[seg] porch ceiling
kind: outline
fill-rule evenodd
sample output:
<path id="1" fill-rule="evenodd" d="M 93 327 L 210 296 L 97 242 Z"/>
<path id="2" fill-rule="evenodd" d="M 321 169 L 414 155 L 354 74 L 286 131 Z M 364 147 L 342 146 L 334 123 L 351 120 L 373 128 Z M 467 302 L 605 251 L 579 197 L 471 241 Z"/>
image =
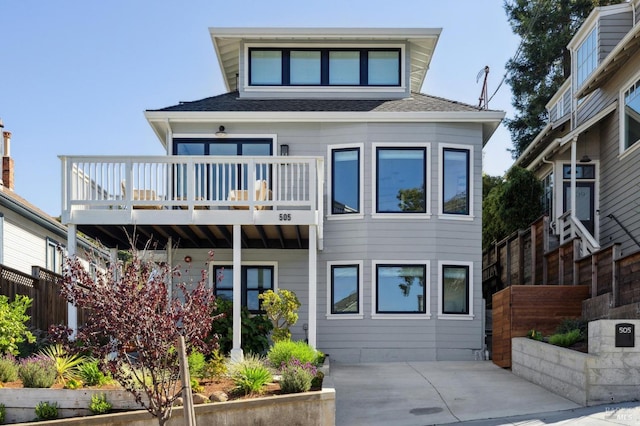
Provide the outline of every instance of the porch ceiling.
<path id="1" fill-rule="evenodd" d="M 108 248 L 115 248 L 126 249 L 130 247 L 129 238 L 135 236 L 137 249 L 143 249 L 149 240 L 157 244 L 159 248 L 164 248 L 169 238 L 173 239 L 172 244 L 180 248 L 201 248 L 205 249 L 226 248 L 232 248 L 233 242 L 233 225 L 78 225 L 78 231 L 98 241 Z M 300 225 L 241 225 L 242 248 L 273 249 L 308 249 L 308 227 Z"/>

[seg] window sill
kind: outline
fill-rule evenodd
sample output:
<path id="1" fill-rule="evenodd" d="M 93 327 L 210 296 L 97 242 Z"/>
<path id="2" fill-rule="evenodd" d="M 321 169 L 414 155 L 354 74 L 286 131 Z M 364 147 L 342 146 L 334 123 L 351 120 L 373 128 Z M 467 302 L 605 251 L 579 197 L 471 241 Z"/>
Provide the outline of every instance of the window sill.
<path id="1" fill-rule="evenodd" d="M 438 219 L 446 220 L 465 221 L 471 221 L 475 220 L 475 216 L 473 215 L 463 215 L 443 214 L 442 213 L 438 215 Z"/>
<path id="2" fill-rule="evenodd" d="M 625 150 L 619 154 L 618 159 L 621 161 L 625 159 L 625 158 L 629 156 L 636 151 L 640 149 L 640 141 L 636 141 L 633 145 Z"/>
<path id="3" fill-rule="evenodd" d="M 432 316 L 429 314 L 413 314 L 415 315 L 407 314 L 372 314 L 371 318 L 375 320 L 378 319 L 404 320 L 429 320 Z"/>
<path id="4" fill-rule="evenodd" d="M 359 213 L 357 214 L 349 214 L 339 215 L 331 214 L 326 216 L 326 219 L 330 221 L 337 220 L 359 220 L 364 219 L 364 214 Z"/>
<path id="5" fill-rule="evenodd" d="M 419 219 L 431 219 L 431 213 L 374 213 L 371 215 L 372 219 L 408 219 L 412 220 Z"/>
<path id="6" fill-rule="evenodd" d="M 337 314 L 327 314 L 326 317 L 327 320 L 360 320 L 364 318 L 364 314 L 341 314 L 343 315 Z"/>
<path id="7" fill-rule="evenodd" d="M 447 320 L 458 320 L 469 321 L 475 319 L 474 315 L 462 314 L 438 314 L 438 319 Z"/>

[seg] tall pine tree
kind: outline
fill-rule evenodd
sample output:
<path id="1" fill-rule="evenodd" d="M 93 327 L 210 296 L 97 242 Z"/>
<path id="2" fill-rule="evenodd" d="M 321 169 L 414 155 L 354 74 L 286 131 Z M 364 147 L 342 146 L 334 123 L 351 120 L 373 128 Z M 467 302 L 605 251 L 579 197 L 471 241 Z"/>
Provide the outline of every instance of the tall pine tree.
<path id="1" fill-rule="evenodd" d="M 511 133 L 513 147 L 512 154 L 515 159 L 523 152 L 545 125 L 547 118 L 545 105 L 569 76 L 571 71 L 571 56 L 566 47 L 577 30 L 594 7 L 620 3 L 625 0 L 505 0 L 504 7 L 510 24 L 515 34 L 519 35 L 522 41 L 519 49 L 515 56 L 506 63 L 507 81 L 512 90 L 512 104 L 516 110 L 515 118 L 504 120 Z"/>

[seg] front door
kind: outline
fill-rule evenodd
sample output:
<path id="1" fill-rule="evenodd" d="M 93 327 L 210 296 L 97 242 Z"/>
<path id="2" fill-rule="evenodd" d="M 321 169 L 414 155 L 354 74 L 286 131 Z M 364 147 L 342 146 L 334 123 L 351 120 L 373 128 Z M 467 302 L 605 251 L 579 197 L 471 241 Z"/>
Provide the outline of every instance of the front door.
<path id="1" fill-rule="evenodd" d="M 586 182 L 576 181 L 576 210 L 575 215 L 590 233 L 592 235 L 594 235 L 595 226 L 594 215 L 595 211 L 594 194 L 594 182 Z M 570 182 L 564 182 L 564 212 L 571 208 L 571 186 Z"/>

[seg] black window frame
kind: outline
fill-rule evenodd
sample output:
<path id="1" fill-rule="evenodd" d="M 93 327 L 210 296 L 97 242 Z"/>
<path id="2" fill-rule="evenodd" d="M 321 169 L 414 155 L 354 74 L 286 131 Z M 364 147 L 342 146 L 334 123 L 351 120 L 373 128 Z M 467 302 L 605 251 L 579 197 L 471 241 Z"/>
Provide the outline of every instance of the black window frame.
<path id="1" fill-rule="evenodd" d="M 269 290 L 275 291 L 275 265 L 241 265 L 241 303 L 243 307 L 248 307 L 247 303 L 249 291 L 255 292 L 256 291 L 261 294 Z M 271 288 L 259 289 L 258 290 L 252 289 L 248 289 L 247 284 L 247 270 L 251 268 L 256 268 L 269 269 L 271 272 Z M 226 265 L 221 264 L 213 266 L 213 277 L 214 281 L 213 290 L 214 295 L 218 298 L 218 286 L 219 282 L 217 280 L 218 274 L 220 270 L 228 271 L 232 274 L 233 272 L 233 265 L 228 264 Z M 248 309 L 253 314 L 264 314 L 267 312 L 261 309 L 256 310 Z M 225 287 L 220 290 L 231 290 L 233 295 L 233 287 L 228 287 L 230 288 Z"/>
<path id="2" fill-rule="evenodd" d="M 310 87 L 400 87 L 402 82 L 402 74 L 403 70 L 402 57 L 402 48 L 323 48 L 301 47 L 282 48 L 272 47 L 250 47 L 248 50 L 247 62 L 248 66 L 248 85 L 254 87 L 278 87 L 285 86 Z M 360 84 L 329 84 L 329 52 L 334 51 L 356 51 L 360 52 Z M 292 85 L 290 82 L 290 51 L 315 51 L 320 52 L 321 56 L 320 68 L 321 76 L 320 84 L 300 84 Z M 281 84 L 254 84 L 252 81 L 252 51 L 280 51 L 282 63 L 281 70 Z M 396 84 L 369 84 L 368 77 L 369 59 L 367 54 L 372 51 L 398 52 L 398 75 Z"/>
<path id="3" fill-rule="evenodd" d="M 362 214 L 361 189 L 362 182 L 360 181 L 361 177 L 361 163 L 362 159 L 360 147 L 346 147 L 342 148 L 332 148 L 331 151 L 331 206 L 331 215 L 339 215 Z M 348 212 L 344 211 L 340 212 L 335 210 L 335 205 L 336 201 L 335 196 L 336 181 L 335 174 L 335 152 L 346 152 L 349 151 L 357 151 L 357 198 L 358 206 L 357 211 L 350 211 Z"/>
<path id="4" fill-rule="evenodd" d="M 426 146 L 392 146 L 387 145 L 383 146 L 377 146 L 375 150 L 376 174 L 375 179 L 375 214 L 426 214 L 428 210 L 428 189 L 427 185 L 428 161 L 428 150 Z M 379 187 L 380 177 L 380 158 L 379 153 L 386 150 L 399 150 L 414 151 L 418 150 L 423 152 L 423 159 L 422 163 L 423 169 L 422 183 L 424 190 L 424 209 L 421 211 L 413 211 L 391 210 L 392 211 L 381 210 L 379 205 L 380 193 Z"/>
<path id="5" fill-rule="evenodd" d="M 425 315 L 428 311 L 427 302 L 428 272 L 427 265 L 423 263 L 417 263 L 413 264 L 409 263 L 377 263 L 375 266 L 375 298 L 376 296 L 375 311 L 376 315 L 380 314 L 384 315 L 388 314 L 399 315 Z M 384 311 L 380 310 L 380 296 L 379 291 L 380 287 L 379 276 L 379 271 L 381 267 L 399 268 L 408 267 L 412 268 L 417 267 L 423 269 L 424 284 L 422 291 L 423 301 L 422 305 L 423 307 L 422 311 Z"/>
<path id="6" fill-rule="evenodd" d="M 469 216 L 471 211 L 471 168 L 470 166 L 471 162 L 471 150 L 466 148 L 443 147 L 442 154 L 442 191 L 441 195 L 442 199 L 442 214 L 464 216 Z M 448 211 L 445 209 L 446 203 L 445 195 L 446 185 L 446 152 L 461 152 L 466 153 L 466 200 L 464 212 Z"/>
<path id="7" fill-rule="evenodd" d="M 441 270 L 442 282 L 441 281 L 442 291 L 441 310 L 443 315 L 470 315 L 471 304 L 472 302 L 470 298 L 470 277 L 471 269 L 469 265 L 458 264 L 452 263 L 442 264 Z M 466 271 L 465 289 L 466 305 L 466 310 L 463 312 L 453 312 L 445 310 L 446 291 L 445 284 L 445 269 L 448 268 L 465 269 Z"/>
<path id="8" fill-rule="evenodd" d="M 355 263 L 353 264 L 334 264 L 330 265 L 330 275 L 331 297 L 330 304 L 331 302 L 331 307 L 330 311 L 331 315 L 361 315 L 360 308 L 360 281 L 361 275 L 360 264 Z M 335 310 L 335 306 L 336 302 L 335 300 L 334 281 L 334 270 L 340 268 L 353 268 L 356 267 L 356 294 L 357 298 L 356 301 L 357 311 L 353 312 L 340 312 Z"/>

